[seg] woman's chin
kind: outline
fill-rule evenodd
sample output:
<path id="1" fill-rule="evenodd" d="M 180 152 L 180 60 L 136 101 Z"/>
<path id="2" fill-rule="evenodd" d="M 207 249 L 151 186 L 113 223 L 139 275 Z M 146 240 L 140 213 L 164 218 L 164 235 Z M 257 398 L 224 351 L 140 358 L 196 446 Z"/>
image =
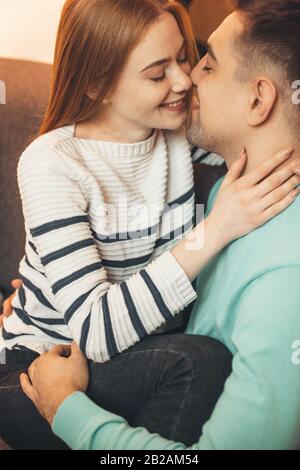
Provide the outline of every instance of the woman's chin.
<path id="1" fill-rule="evenodd" d="M 187 112 L 184 112 L 177 116 L 175 116 L 171 118 L 165 119 L 161 119 L 160 122 L 159 126 L 155 127 L 158 128 L 166 130 L 177 130 L 181 128 L 187 121 Z"/>

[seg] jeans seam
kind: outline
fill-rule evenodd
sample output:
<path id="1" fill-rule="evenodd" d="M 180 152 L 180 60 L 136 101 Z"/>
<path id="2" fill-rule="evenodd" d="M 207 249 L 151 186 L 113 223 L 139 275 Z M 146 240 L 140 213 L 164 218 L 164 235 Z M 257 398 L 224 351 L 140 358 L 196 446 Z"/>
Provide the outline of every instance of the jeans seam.
<path id="1" fill-rule="evenodd" d="M 180 406 L 175 418 L 174 423 L 170 432 L 169 440 L 174 440 L 174 435 L 178 428 L 181 417 L 181 413 L 188 396 L 188 391 L 190 390 L 191 386 L 192 379 L 194 375 L 194 369 L 193 364 L 189 357 L 186 353 L 179 351 L 175 351 L 171 349 L 162 348 L 162 349 L 153 348 L 149 349 L 144 349 L 146 350 L 128 352 L 128 354 L 139 353 L 144 353 L 145 351 L 150 352 L 166 352 L 175 354 L 180 355 L 186 359 L 190 366 L 191 375 L 185 378 L 186 385 L 185 388 L 185 392 Z"/>
<path id="2" fill-rule="evenodd" d="M 21 386 L 19 385 L 12 385 L 8 386 L 0 386 L 0 390 L 4 390 L 9 389 L 18 388 Z"/>
<path id="3" fill-rule="evenodd" d="M 192 361 L 190 359 L 185 353 L 176 351 L 169 351 L 177 354 L 181 354 L 186 359 L 190 366 L 190 369 L 191 375 L 187 376 L 185 379 L 186 384 L 185 388 L 185 392 L 183 397 L 177 414 L 176 415 L 172 429 L 170 435 L 170 440 L 175 440 L 175 432 L 177 431 L 179 424 L 180 420 L 182 417 L 182 410 L 186 401 L 188 396 L 188 392 L 191 388 L 191 385 L 192 379 L 194 375 L 194 369 Z"/>

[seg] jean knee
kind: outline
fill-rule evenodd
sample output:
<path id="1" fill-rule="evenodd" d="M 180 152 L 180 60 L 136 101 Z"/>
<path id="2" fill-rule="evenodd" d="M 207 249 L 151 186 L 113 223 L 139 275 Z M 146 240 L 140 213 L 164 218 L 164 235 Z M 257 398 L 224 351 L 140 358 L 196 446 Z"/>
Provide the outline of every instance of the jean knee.
<path id="1" fill-rule="evenodd" d="M 199 378 L 204 377 L 209 384 L 209 382 L 223 385 L 226 379 L 229 375 L 232 369 L 232 355 L 223 343 L 212 338 L 204 336 L 195 336 L 195 337 L 191 342 L 191 346 L 190 359 L 193 364 L 195 379 L 197 375 Z"/>
<path id="2" fill-rule="evenodd" d="M 169 353 L 169 361 L 176 364 L 178 368 L 180 363 L 186 369 L 193 369 L 199 372 L 207 370 L 209 374 L 211 370 L 216 370 L 221 371 L 221 374 L 228 375 L 231 369 L 231 364 L 232 358 L 231 354 L 225 346 L 220 342 L 208 336 L 194 335 L 180 333 L 175 334 L 151 336 L 132 348 L 136 351 L 141 350 L 155 350 L 165 354 Z"/>
<path id="3" fill-rule="evenodd" d="M 214 368 L 224 372 L 224 375 L 228 375 L 231 369 L 232 360 L 232 356 L 229 350 L 220 342 L 213 338 L 207 336 L 195 335 L 180 334 L 168 336 L 165 344 L 166 350 L 180 352 L 189 361 L 193 368 L 208 369 Z"/>

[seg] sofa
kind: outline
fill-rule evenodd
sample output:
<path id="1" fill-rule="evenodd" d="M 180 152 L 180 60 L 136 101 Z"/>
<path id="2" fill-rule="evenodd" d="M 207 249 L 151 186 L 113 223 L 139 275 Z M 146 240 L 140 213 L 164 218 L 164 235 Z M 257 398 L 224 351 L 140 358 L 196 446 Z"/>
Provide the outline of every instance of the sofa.
<path id="1" fill-rule="evenodd" d="M 46 108 L 50 79 L 51 65 L 18 60 L 0 59 L 0 79 L 6 84 L 6 104 L 0 104 L 0 218 L 1 222 L 0 239 L 0 290 L 4 296 L 9 295 L 12 289 L 10 283 L 13 278 L 18 276 L 18 269 L 19 261 L 23 255 L 24 251 L 25 235 L 21 204 L 17 186 L 16 171 L 19 156 L 38 130 L 42 115 Z M 8 446 L 0 439 L 0 450 L 9 450 Z"/>
<path id="2" fill-rule="evenodd" d="M 1 223 L 0 238 L 0 289 L 6 297 L 11 291 L 10 283 L 13 278 L 18 276 L 18 266 L 24 252 L 24 246 L 25 236 L 21 204 L 17 185 L 16 172 L 19 156 L 34 136 L 38 130 L 41 119 L 46 107 L 50 80 L 51 66 L 46 64 L 7 59 L 0 59 L 0 79 L 6 83 L 6 104 L 0 105 L 0 216 Z"/>

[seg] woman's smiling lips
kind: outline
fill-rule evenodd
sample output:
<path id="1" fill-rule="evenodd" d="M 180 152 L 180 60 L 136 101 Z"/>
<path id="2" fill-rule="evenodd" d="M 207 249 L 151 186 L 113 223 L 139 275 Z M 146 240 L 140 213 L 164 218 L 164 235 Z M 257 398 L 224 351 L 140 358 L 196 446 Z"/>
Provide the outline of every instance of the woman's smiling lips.
<path id="1" fill-rule="evenodd" d="M 186 101 L 185 97 L 172 103 L 167 103 L 159 106 L 169 111 L 174 112 L 182 112 L 186 110 Z"/>

